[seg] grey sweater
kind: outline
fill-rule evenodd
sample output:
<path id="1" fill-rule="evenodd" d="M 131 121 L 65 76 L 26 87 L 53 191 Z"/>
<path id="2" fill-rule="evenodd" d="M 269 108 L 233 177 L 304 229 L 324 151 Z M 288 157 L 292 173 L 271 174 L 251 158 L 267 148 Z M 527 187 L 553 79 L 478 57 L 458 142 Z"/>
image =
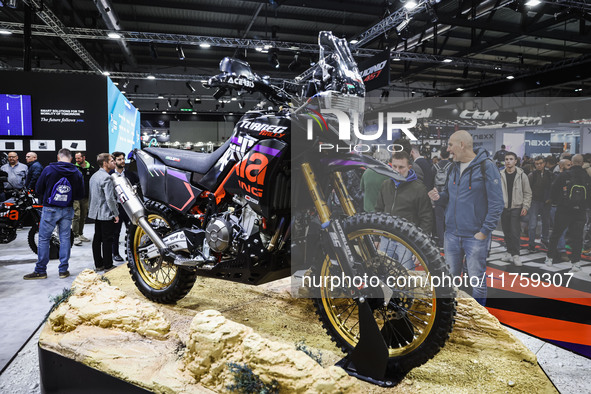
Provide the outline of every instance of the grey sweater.
<path id="1" fill-rule="evenodd" d="M 113 183 L 111 178 L 107 172 L 102 168 L 90 177 L 89 192 L 89 196 L 90 200 L 88 217 L 92 219 L 105 221 L 114 219 L 118 214 L 117 202 Z"/>

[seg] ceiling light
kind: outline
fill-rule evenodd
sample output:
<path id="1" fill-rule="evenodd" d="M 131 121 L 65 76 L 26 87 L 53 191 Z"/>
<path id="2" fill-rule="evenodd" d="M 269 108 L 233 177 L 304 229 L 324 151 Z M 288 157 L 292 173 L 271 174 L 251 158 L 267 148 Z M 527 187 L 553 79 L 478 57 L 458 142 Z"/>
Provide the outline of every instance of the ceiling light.
<path id="1" fill-rule="evenodd" d="M 449 63 L 453 62 L 453 59 L 447 58 L 446 58 L 441 62 L 445 63 Z"/>
<path id="2" fill-rule="evenodd" d="M 464 89 L 460 87 L 459 87 L 455 89 L 457 90 L 455 91 L 461 91 L 459 92 L 464 91 Z"/>
<path id="3" fill-rule="evenodd" d="M 151 80 L 155 80 L 156 78 L 156 77 L 152 75 L 148 75 L 147 78 L 147 79 Z"/>
<path id="4" fill-rule="evenodd" d="M 130 103 L 134 103 L 134 101 L 132 100 L 129 101 Z"/>
<path id="5" fill-rule="evenodd" d="M 164 96 L 160 94 L 157 96 L 159 99 L 163 99 L 164 97 Z"/>
<path id="6" fill-rule="evenodd" d="M 540 0 L 529 0 L 524 4 L 529 7 L 534 7 L 542 3 L 541 2 Z"/>
<path id="7" fill-rule="evenodd" d="M 513 75 L 508 75 L 506 78 L 506 79 L 511 80 L 515 78 Z"/>
<path id="8" fill-rule="evenodd" d="M 192 112 L 193 116 L 194 115 L 198 114 L 196 112 Z"/>
<path id="9" fill-rule="evenodd" d="M 129 84 L 129 80 L 125 80 L 122 86 L 124 87 L 122 88 L 127 88 L 127 87 Z"/>
<path id="10" fill-rule="evenodd" d="M 185 55 L 181 45 L 179 43 L 176 47 L 177 55 L 178 53 L 179 60 L 183 60 L 185 59 Z"/>
<path id="11" fill-rule="evenodd" d="M 578 88 L 578 89 L 573 90 L 576 92 L 581 92 L 583 89 L 582 88 Z"/>
<path id="12" fill-rule="evenodd" d="M 113 82 L 114 85 L 118 86 L 120 84 L 117 82 Z"/>
<path id="13" fill-rule="evenodd" d="M 267 44 L 263 46 L 264 51 L 265 50 L 268 50 L 272 48 L 272 45 Z"/>
<path id="14" fill-rule="evenodd" d="M 350 41 L 350 44 L 354 44 L 353 45 L 358 43 L 359 41 L 356 39 L 354 39 Z"/>
<path id="15" fill-rule="evenodd" d="M 237 101 L 237 98 L 236 97 L 232 97 L 231 100 L 232 101 Z"/>
<path id="16" fill-rule="evenodd" d="M 404 6 L 407 10 L 411 10 L 417 7 L 418 5 L 416 1 L 412 0 L 408 0 L 404 5 Z"/>
<path id="17" fill-rule="evenodd" d="M 109 76 L 110 74 L 111 73 L 107 71 L 103 71 L 103 73 L 102 74 L 106 76 Z"/>
<path id="18" fill-rule="evenodd" d="M 168 112 L 166 111 L 162 111 L 162 114 L 166 114 Z"/>
<path id="19" fill-rule="evenodd" d="M 122 94 L 125 94 L 127 92 L 125 91 L 121 91 Z"/>
<path id="20" fill-rule="evenodd" d="M 0 30 L 0 35 L 10 35 L 13 33 L 7 30 Z"/>
<path id="21" fill-rule="evenodd" d="M 263 51 L 263 48 L 261 47 L 255 47 L 255 49 L 258 53 L 259 52 Z"/>
<path id="22" fill-rule="evenodd" d="M 396 31 L 399 33 L 405 29 L 408 25 L 410 23 L 411 19 L 405 19 L 396 27 Z"/>
<path id="23" fill-rule="evenodd" d="M 122 35 L 118 33 L 113 32 L 109 32 L 107 35 L 109 38 L 114 39 L 121 39 L 122 37 Z"/>
<path id="24" fill-rule="evenodd" d="M 199 46 L 202 48 L 210 48 L 211 46 L 210 44 L 206 43 L 201 43 Z"/>
<path id="25" fill-rule="evenodd" d="M 171 108 L 172 107 L 172 103 L 170 97 L 167 101 L 168 108 Z"/>

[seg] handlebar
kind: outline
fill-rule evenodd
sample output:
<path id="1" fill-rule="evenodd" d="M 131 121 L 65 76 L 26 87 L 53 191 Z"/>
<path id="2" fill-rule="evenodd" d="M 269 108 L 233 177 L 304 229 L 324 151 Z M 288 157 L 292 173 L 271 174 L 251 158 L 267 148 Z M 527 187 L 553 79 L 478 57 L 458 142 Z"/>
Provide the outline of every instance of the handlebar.
<path id="1" fill-rule="evenodd" d="M 206 88 L 217 88 L 217 90 L 213 96 L 216 100 L 222 97 L 227 91 L 232 89 L 237 90 L 242 90 L 251 93 L 260 92 L 269 100 L 277 104 L 283 104 L 287 103 L 291 100 L 291 96 L 282 89 L 266 82 L 256 74 L 253 74 L 254 78 L 233 75 L 229 73 L 222 73 L 210 78 L 207 82 L 202 85 Z"/>

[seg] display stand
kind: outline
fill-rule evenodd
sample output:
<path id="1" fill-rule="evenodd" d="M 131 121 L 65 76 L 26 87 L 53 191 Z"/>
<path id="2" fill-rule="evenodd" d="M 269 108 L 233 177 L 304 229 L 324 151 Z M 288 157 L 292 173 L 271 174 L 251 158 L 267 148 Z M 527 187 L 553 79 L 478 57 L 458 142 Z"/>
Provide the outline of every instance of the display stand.
<path id="1" fill-rule="evenodd" d="M 114 377 L 71 359 L 45 349 L 40 346 L 38 347 L 40 374 L 40 388 L 42 393 L 72 393 L 101 394 L 105 393 L 116 394 L 146 394 L 151 392 Z"/>

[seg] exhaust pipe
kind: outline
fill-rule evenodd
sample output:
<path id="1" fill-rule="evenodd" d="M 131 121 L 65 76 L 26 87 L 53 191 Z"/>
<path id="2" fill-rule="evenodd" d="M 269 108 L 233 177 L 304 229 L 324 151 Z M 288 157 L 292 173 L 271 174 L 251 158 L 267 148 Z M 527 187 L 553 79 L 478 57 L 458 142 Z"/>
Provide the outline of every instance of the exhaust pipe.
<path id="1" fill-rule="evenodd" d="M 154 230 L 150 225 L 147 219 L 143 202 L 140 199 L 127 178 L 115 172 L 111 176 L 114 183 L 118 199 L 133 224 L 141 227 L 158 249 L 161 256 L 166 260 L 173 263 L 178 256 L 170 250 L 160 236 Z"/>

